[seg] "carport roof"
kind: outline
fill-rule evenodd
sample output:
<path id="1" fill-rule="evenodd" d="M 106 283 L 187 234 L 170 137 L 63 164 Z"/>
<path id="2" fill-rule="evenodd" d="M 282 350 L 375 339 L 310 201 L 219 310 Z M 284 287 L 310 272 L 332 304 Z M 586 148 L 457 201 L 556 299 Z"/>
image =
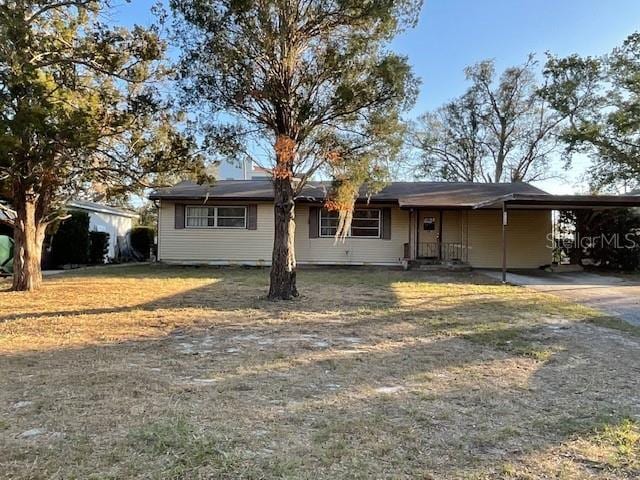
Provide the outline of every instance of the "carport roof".
<path id="1" fill-rule="evenodd" d="M 640 196 L 632 195 L 559 195 L 527 193 L 511 193 L 493 199 L 484 201 L 475 205 L 474 208 L 500 208 L 504 205 L 510 208 L 542 209 L 551 210 L 601 209 L 608 208 L 619 208 L 640 207 Z"/>

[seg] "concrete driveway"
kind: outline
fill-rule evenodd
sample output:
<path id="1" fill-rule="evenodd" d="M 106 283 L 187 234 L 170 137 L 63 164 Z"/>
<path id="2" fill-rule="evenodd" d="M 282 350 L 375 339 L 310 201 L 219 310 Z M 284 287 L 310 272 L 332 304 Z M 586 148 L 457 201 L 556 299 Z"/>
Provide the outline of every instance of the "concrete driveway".
<path id="1" fill-rule="evenodd" d="M 626 280 L 612 276 L 599 275 L 585 272 L 559 273 L 550 273 L 542 271 L 507 273 L 507 283 L 524 286 L 540 291 L 553 294 L 602 311 L 611 315 L 619 317 L 632 324 L 640 326 L 640 283 Z M 494 279 L 501 280 L 501 271 L 486 271 L 481 272 Z"/>

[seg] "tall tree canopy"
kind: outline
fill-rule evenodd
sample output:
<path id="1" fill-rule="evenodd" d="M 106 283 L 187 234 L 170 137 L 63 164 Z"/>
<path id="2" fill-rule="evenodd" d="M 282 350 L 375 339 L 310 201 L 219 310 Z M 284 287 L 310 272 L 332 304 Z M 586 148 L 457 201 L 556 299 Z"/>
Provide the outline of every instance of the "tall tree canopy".
<path id="1" fill-rule="evenodd" d="M 175 33 L 182 51 L 181 65 L 184 99 L 197 110 L 208 145 L 234 159 L 247 155 L 273 172 L 275 228 L 269 297 L 286 299 L 296 295 L 294 238 L 295 232 L 295 199 L 307 180 L 317 171 L 322 170 L 336 180 L 326 206 L 340 211 L 342 227 L 338 235 L 345 235 L 356 192 L 361 185 L 378 186 L 388 164 L 399 153 L 403 140 L 402 111 L 410 107 L 415 99 L 417 84 L 406 59 L 389 51 L 386 47 L 397 31 L 416 22 L 420 5 L 419 0 L 171 0 L 170 4 L 175 13 Z M 267 154 L 262 157 L 255 155 L 261 149 Z"/>
<path id="2" fill-rule="evenodd" d="M 188 139 L 176 132 L 172 126 L 175 122 L 160 94 L 159 83 L 168 73 L 162 64 L 164 45 L 155 30 L 137 27 L 130 30 L 106 25 L 99 20 L 109 4 L 106 0 L 8 0 L 0 3 L 0 178 L 17 213 L 15 228 L 15 253 L 13 286 L 14 290 L 33 290 L 41 284 L 40 259 L 46 227 L 60 216 L 60 208 L 67 198 L 89 188 L 94 181 L 113 190 L 131 189 L 145 185 L 157 174 L 193 166 Z"/>
<path id="3" fill-rule="evenodd" d="M 414 143 L 421 157 L 421 170 L 425 175 L 447 181 L 474 181 L 491 182 L 540 180 L 549 176 L 549 161 L 557 146 L 557 132 L 564 115 L 552 109 L 539 92 L 540 86 L 536 79 L 534 58 L 530 57 L 523 65 L 508 68 L 497 78 L 493 61 L 488 60 L 469 67 L 464 71 L 471 85 L 462 96 L 421 117 L 414 138 Z"/>
<path id="4" fill-rule="evenodd" d="M 627 38 L 621 47 L 616 48 L 607 56 L 585 58 L 575 55 L 564 58 L 550 56 L 544 70 L 549 84 L 543 91 L 544 96 L 560 113 L 569 117 L 568 126 L 562 131 L 562 138 L 566 144 L 568 156 L 576 152 L 585 152 L 591 154 L 593 159 L 592 179 L 595 187 L 614 188 L 623 184 L 629 187 L 637 186 L 640 179 L 640 33 L 634 33 Z"/>
<path id="5" fill-rule="evenodd" d="M 419 173 L 439 180 L 471 182 L 479 181 L 484 178 L 485 163 L 488 153 L 485 143 L 486 132 L 481 123 L 481 114 L 479 101 L 475 92 L 469 91 L 464 95 L 445 104 L 433 112 L 428 112 L 419 118 L 417 129 L 412 137 L 414 146 L 418 149 L 420 156 Z"/>

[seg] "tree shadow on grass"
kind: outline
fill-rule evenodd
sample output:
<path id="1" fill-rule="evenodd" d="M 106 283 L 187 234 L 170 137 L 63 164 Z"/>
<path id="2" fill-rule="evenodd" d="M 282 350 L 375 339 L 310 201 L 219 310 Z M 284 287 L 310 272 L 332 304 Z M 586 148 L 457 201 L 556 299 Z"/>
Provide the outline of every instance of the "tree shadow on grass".
<path id="1" fill-rule="evenodd" d="M 153 311 L 172 308 L 199 308 L 216 310 L 261 309 L 271 312 L 307 311 L 311 313 L 320 313 L 335 307 L 344 312 L 355 311 L 364 308 L 391 308 L 398 304 L 393 285 L 399 283 L 429 282 L 434 283 L 467 283 L 471 280 L 482 282 L 485 277 L 462 274 L 433 275 L 417 272 L 364 268 L 303 269 L 299 274 L 302 297 L 290 301 L 272 302 L 264 298 L 268 287 L 268 270 L 263 269 L 236 267 L 191 267 L 139 265 L 131 267 L 93 270 L 66 273 L 58 277 L 47 279 L 47 288 L 64 290 L 64 294 L 72 293 L 68 303 L 63 302 L 64 308 L 56 309 L 37 309 L 38 302 L 46 304 L 48 298 L 32 294 L 28 297 L 16 297 L 21 293 L 10 293 L 18 300 L 22 300 L 23 308 L 13 301 L 7 314 L 0 309 L 0 323 L 28 318 L 33 319 L 63 316 L 115 314 L 136 311 Z M 194 287 L 164 295 L 156 295 L 151 301 L 136 301 L 135 292 L 139 292 L 144 299 L 141 289 L 154 287 L 157 282 L 208 282 Z M 112 295 L 103 302 L 100 296 L 104 294 L 99 283 L 106 280 L 124 283 L 122 295 Z M 79 298 L 83 300 L 81 308 L 73 308 Z M 430 296 L 432 301 L 447 295 Z M 98 284 L 95 291 L 91 290 L 93 284 Z M 130 283 L 139 279 L 141 284 Z M 96 304 L 107 303 L 107 305 L 91 306 Z"/>
<path id="2" fill-rule="evenodd" d="M 26 397 L 41 402 L 38 411 L 18 415 L 5 441 L 14 468 L 51 455 L 46 442 L 24 455 L 23 440 L 13 438 L 21 429 L 40 424 L 69 436 L 56 445 L 78 461 L 75 467 L 45 462 L 43 476 L 60 468 L 70 476 L 113 468 L 141 475 L 150 468 L 165 468 L 154 464 L 158 457 L 193 466 L 185 478 L 200 471 L 214 476 L 271 478 L 278 477 L 352 478 L 415 477 L 428 472 L 436 478 L 457 478 L 472 474 L 497 476 L 502 463 L 524 463 L 538 455 L 548 456 L 574 437 L 589 437 L 604 424 L 615 424 L 626 416 L 640 415 L 637 393 L 640 389 L 638 341 L 583 322 L 563 322 L 561 306 L 532 316 L 540 301 L 535 295 L 523 293 L 507 302 L 481 294 L 469 294 L 470 302 L 445 286 L 413 307 L 395 289 L 396 276 L 387 286 L 381 281 L 378 294 L 368 297 L 365 289 L 335 275 L 331 292 L 353 292 L 346 307 L 336 305 L 344 299 L 311 290 L 305 302 L 275 303 L 257 300 L 255 317 L 236 318 L 228 324 L 212 319 L 193 330 L 182 327 L 156 338 L 15 355 L 2 359 L 6 379 L 1 392 L 6 407 Z M 224 468 L 207 455 L 193 459 L 189 451 L 172 451 L 168 441 L 150 453 L 138 440 L 153 441 L 177 415 L 194 430 L 185 438 L 207 438 L 213 431 L 218 451 L 232 461 Z M 211 301 L 234 291 L 240 298 L 262 287 L 253 285 L 243 289 L 237 279 L 229 278 L 135 307 L 152 311 L 164 308 L 211 306 Z M 85 451 L 73 443 L 84 430 L 94 432 Z M 122 440 L 141 430 L 153 435 L 133 435 L 134 441 Z M 212 314 L 236 308 L 226 303 Z M 324 284 L 309 277 L 309 286 Z M 633 470 L 616 472 L 631 477 Z"/>

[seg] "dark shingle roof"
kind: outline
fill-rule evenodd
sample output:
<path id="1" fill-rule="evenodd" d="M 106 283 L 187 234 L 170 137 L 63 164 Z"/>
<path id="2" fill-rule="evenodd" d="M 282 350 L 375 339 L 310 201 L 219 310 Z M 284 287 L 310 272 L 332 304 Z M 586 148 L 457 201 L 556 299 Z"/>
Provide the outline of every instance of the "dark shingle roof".
<path id="1" fill-rule="evenodd" d="M 480 203 L 484 202 L 513 193 L 524 194 L 550 195 L 545 192 L 529 184 L 520 182 L 514 183 L 479 183 L 457 182 L 436 182 L 434 183 L 421 183 L 419 187 L 415 189 L 415 193 L 410 191 L 399 195 L 399 205 L 405 207 L 419 206 L 454 207 L 472 207 Z"/>
<path id="2" fill-rule="evenodd" d="M 370 197 L 371 202 L 383 202 L 396 203 L 402 206 L 414 206 L 427 205 L 437 207 L 471 207 L 483 202 L 512 193 L 547 194 L 541 190 L 526 183 L 499 183 L 495 184 L 479 183 L 431 182 L 392 182 L 386 188 Z M 272 183 L 267 180 L 221 180 L 212 185 L 200 185 L 190 182 L 182 182 L 172 187 L 156 190 L 148 197 L 153 200 L 161 199 L 182 200 L 239 200 L 268 201 L 273 199 Z M 330 187 L 330 182 L 309 182 L 298 197 L 298 201 L 307 202 L 320 202 L 325 199 Z M 359 200 L 365 202 L 369 196 L 363 191 Z"/>
<path id="3" fill-rule="evenodd" d="M 526 193 L 512 193 L 484 202 L 479 203 L 475 208 L 500 208 L 503 203 L 511 207 L 568 210 L 602 208 L 623 208 L 636 207 L 640 206 L 640 197 L 636 195 L 557 195 Z"/>

